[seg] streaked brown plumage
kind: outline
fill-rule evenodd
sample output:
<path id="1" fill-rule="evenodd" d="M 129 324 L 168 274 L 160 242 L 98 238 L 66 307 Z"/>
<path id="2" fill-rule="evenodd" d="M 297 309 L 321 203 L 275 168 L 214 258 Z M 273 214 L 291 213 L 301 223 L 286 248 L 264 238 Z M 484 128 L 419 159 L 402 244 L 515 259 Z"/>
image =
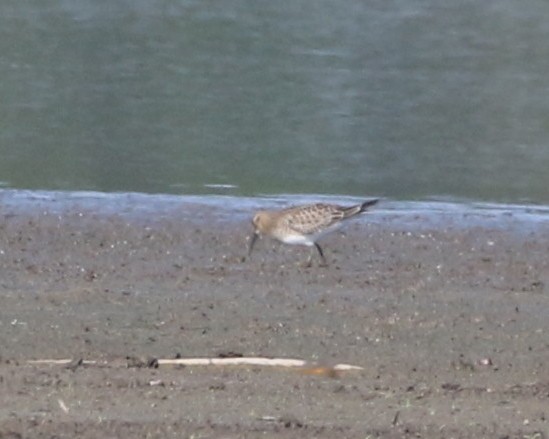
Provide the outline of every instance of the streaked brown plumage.
<path id="1" fill-rule="evenodd" d="M 293 207 L 277 211 L 260 211 L 255 214 L 252 223 L 254 227 L 254 232 L 250 240 L 249 252 L 250 256 L 257 238 L 262 235 L 276 239 L 284 243 L 311 246 L 315 246 L 324 265 L 326 263 L 322 248 L 316 241 L 325 234 L 339 228 L 342 222 L 363 212 L 369 207 L 377 203 L 379 199 L 374 199 L 361 204 L 348 207 L 322 203 L 310 205 Z"/>

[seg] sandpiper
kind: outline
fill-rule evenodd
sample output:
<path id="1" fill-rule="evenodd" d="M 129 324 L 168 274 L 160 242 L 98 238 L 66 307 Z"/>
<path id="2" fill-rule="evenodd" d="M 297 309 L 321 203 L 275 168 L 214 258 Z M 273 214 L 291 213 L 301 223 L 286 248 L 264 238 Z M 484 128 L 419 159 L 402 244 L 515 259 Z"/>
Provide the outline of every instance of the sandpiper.
<path id="1" fill-rule="evenodd" d="M 380 200 L 374 199 L 360 204 L 348 207 L 323 203 L 288 208 L 283 210 L 275 211 L 260 211 L 255 214 L 252 221 L 254 231 L 251 237 L 248 254 L 251 255 L 255 243 L 258 237 L 262 235 L 271 237 L 284 243 L 311 246 L 315 246 L 320 256 L 323 265 L 327 265 L 322 248 L 316 241 L 322 236 L 340 227 L 343 221 L 364 212 Z"/>

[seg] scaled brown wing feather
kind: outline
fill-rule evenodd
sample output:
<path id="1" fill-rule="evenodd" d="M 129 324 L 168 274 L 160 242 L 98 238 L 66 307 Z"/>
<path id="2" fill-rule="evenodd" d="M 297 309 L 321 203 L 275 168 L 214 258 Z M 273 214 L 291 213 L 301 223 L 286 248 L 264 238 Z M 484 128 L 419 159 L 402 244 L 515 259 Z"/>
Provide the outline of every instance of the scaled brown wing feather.
<path id="1" fill-rule="evenodd" d="M 315 204 L 308 206 L 288 209 L 288 211 L 293 211 L 293 215 L 287 218 L 287 226 L 296 232 L 303 234 L 314 234 L 328 227 L 341 220 L 345 216 L 342 207 L 323 204 Z"/>

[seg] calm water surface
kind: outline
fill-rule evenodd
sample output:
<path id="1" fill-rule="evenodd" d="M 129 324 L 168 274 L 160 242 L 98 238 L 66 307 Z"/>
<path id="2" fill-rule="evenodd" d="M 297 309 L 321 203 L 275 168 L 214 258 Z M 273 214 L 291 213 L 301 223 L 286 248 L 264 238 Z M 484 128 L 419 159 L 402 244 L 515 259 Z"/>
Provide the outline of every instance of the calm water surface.
<path id="1" fill-rule="evenodd" d="M 361 1 L 290 0 L 273 2 L 188 0 L 28 0 L 3 0 L 0 6 L 0 187 L 84 191 L 241 195 L 309 193 L 383 196 L 401 200 L 440 199 L 549 204 L 549 2 L 542 0 L 523 2 L 504 0 L 438 2 L 433 0 Z"/>

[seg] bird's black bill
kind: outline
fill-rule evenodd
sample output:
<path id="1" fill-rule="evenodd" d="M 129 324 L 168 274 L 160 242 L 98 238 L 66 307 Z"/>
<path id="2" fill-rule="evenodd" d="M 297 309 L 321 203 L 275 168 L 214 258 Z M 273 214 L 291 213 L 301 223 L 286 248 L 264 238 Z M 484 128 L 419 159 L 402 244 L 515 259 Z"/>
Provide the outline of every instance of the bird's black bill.
<path id="1" fill-rule="evenodd" d="M 251 256 L 252 251 L 256 241 L 259 236 L 257 232 L 254 232 L 250 238 L 250 242 L 248 252 L 248 256 Z"/>

